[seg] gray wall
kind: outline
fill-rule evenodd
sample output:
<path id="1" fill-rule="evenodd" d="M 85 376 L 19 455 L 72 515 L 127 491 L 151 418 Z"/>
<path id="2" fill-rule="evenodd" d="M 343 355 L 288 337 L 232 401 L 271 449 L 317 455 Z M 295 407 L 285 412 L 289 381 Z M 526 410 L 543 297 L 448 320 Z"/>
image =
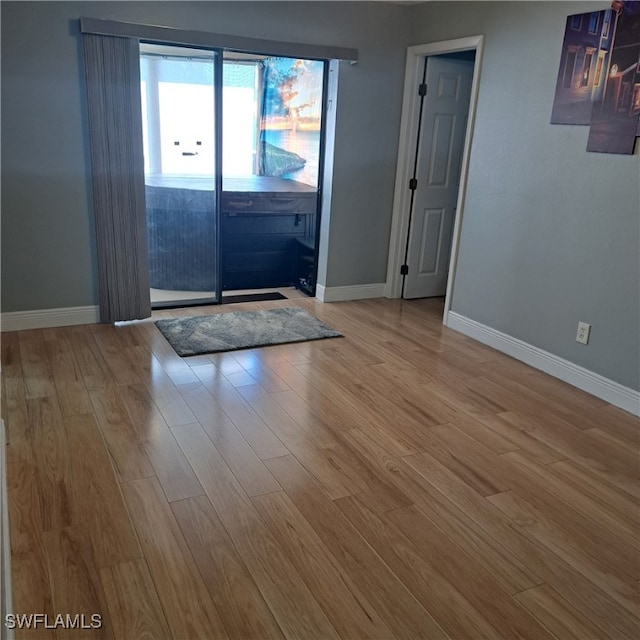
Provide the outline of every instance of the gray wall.
<path id="1" fill-rule="evenodd" d="M 586 153 L 588 127 L 549 125 L 566 15 L 607 8 L 610 2 L 481 2 L 451 3 L 432 2 L 411 9 L 411 45 L 484 33 L 485 47 L 457 274 L 451 310 L 545 350 L 636 390 L 640 388 L 640 322 L 639 283 L 640 155 L 628 156 Z M 592 324 L 591 343 L 585 347 L 574 341 L 579 320 Z"/>
<path id="2" fill-rule="evenodd" d="M 80 47 L 77 18 L 83 16 L 155 24 L 268 39 L 352 47 L 361 51 L 358 65 L 340 64 L 332 210 L 328 233 L 330 241 L 325 284 L 331 286 L 384 282 L 385 277 L 403 82 L 403 68 L 408 29 L 406 8 L 382 3 L 254 2 L 1 2 L 2 36 L 2 306 L 4 312 L 90 305 L 97 303 L 95 255 L 91 214 Z"/>
<path id="3" fill-rule="evenodd" d="M 221 3 L 217 2 L 39 3 L 2 1 L 2 311 L 14 311 L 95 304 L 97 298 L 78 34 L 75 21 L 80 15 L 167 25 L 265 38 L 357 47 L 362 58 L 358 66 L 340 65 L 333 193 L 326 281 L 327 286 L 375 283 L 385 281 L 406 45 L 485 33 L 486 43 L 453 310 L 633 388 L 640 388 L 639 219 L 639 158 L 586 153 L 587 128 L 548 125 L 566 15 L 606 7 L 610 3 L 552 2 L 432 2 L 415 6 L 394 6 L 384 3 Z M 593 324 L 591 343 L 585 348 L 574 341 L 579 319 Z"/>

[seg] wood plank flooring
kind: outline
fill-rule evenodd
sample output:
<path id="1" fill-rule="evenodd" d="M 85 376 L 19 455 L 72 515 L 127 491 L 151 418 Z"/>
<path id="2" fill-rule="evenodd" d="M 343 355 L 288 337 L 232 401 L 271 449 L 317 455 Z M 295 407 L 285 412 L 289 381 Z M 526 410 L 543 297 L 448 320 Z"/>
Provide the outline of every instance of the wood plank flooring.
<path id="1" fill-rule="evenodd" d="M 343 338 L 188 358 L 178 357 L 150 321 L 111 326 L 92 325 L 2 334 L 2 411 L 11 439 L 7 454 L 15 613 L 101 615 L 101 629 L 17 629 L 17 638 L 205 639 L 361 639 L 629 639 L 639 637 L 640 546 L 639 419 L 441 326 L 442 300 L 394 301 L 384 299 L 328 304 L 302 299 L 155 312 L 155 318 L 300 305 L 344 334 Z"/>

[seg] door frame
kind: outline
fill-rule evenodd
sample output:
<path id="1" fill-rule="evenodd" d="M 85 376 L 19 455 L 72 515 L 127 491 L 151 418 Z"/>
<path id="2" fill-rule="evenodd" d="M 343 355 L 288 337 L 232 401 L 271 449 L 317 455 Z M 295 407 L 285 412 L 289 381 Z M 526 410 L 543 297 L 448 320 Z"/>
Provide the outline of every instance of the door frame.
<path id="1" fill-rule="evenodd" d="M 458 251 L 465 201 L 471 146 L 474 128 L 484 41 L 484 35 L 467 37 L 407 47 L 407 54 L 401 123 L 391 228 L 385 296 L 389 298 L 401 298 L 402 282 L 401 267 L 404 263 L 406 242 L 409 229 L 411 194 L 409 187 L 409 181 L 413 174 L 420 103 L 420 99 L 417 89 L 421 81 L 422 65 L 424 58 L 433 55 L 469 50 L 475 50 L 475 59 L 467 125 L 462 159 L 460 179 L 452 238 L 452 243 L 443 318 L 443 324 L 447 326 L 457 265 Z"/>

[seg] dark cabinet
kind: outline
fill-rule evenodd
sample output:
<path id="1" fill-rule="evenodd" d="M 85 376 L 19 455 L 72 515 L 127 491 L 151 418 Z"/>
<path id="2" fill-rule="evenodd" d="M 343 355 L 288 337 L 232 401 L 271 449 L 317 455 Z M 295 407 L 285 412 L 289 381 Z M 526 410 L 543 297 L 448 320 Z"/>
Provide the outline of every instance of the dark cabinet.
<path id="1" fill-rule="evenodd" d="M 222 290 L 274 287 L 297 285 L 300 277 L 299 260 L 299 241 L 315 236 L 317 195 L 315 190 L 299 191 L 223 192 L 221 200 Z M 282 180 L 278 186 L 287 188 L 292 182 Z"/>

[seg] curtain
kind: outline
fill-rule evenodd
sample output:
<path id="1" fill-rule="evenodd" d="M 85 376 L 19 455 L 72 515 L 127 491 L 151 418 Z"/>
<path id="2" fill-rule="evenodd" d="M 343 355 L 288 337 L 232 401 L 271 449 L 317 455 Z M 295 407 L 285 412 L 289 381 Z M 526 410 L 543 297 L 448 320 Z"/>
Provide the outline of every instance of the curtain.
<path id="1" fill-rule="evenodd" d="M 102 323 L 146 318 L 151 315 L 148 275 L 142 131 L 140 97 L 139 42 L 133 38 L 106 36 L 84 33 L 83 37 L 93 198 L 97 247 L 100 316 Z"/>
<path id="2" fill-rule="evenodd" d="M 266 176 L 291 177 L 304 168 L 308 158 L 300 155 L 295 151 L 309 152 L 308 148 L 303 148 L 300 140 L 290 139 L 288 134 L 294 137 L 299 129 L 319 131 L 322 112 L 323 62 L 291 58 L 275 57 L 264 60 L 262 70 L 262 92 L 260 106 L 260 137 L 258 153 L 258 174 Z M 317 185 L 317 174 L 315 180 Z"/>

